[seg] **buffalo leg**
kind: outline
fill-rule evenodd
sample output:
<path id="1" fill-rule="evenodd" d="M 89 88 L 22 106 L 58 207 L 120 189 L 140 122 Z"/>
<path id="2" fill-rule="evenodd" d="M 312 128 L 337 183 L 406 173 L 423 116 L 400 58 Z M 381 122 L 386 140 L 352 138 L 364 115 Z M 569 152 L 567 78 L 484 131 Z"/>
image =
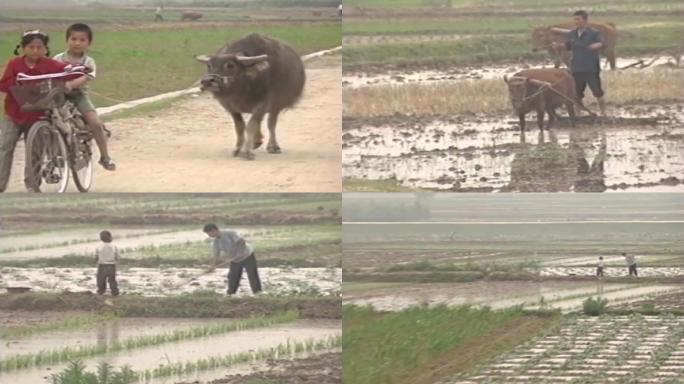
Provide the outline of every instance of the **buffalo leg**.
<path id="1" fill-rule="evenodd" d="M 520 124 L 521 134 L 524 135 L 525 131 L 525 114 L 521 114 L 523 113 L 519 114 L 519 120 Z"/>
<path id="2" fill-rule="evenodd" d="M 574 104 L 572 103 L 567 103 L 566 106 L 571 123 L 571 125 L 574 129 L 576 120 L 575 113 Z"/>
<path id="3" fill-rule="evenodd" d="M 246 138 L 243 147 L 242 155 L 248 160 L 254 160 L 254 155 L 252 152 L 257 134 L 260 130 L 261 123 L 264 116 L 265 112 L 262 108 L 258 108 L 253 112 L 248 124 L 246 128 Z"/>
<path id="4" fill-rule="evenodd" d="M 281 153 L 281 149 L 278 144 L 276 138 L 276 127 L 279 111 L 270 112 L 267 120 L 269 132 L 269 141 L 267 147 L 267 151 L 272 154 Z"/>
<path id="5" fill-rule="evenodd" d="M 232 156 L 238 156 L 244 143 L 245 123 L 244 119 L 240 113 L 230 113 L 234 121 L 237 138 L 236 146 Z"/>
<path id="6" fill-rule="evenodd" d="M 557 116 L 554 108 L 547 108 L 547 112 L 549 116 L 549 121 L 547 125 L 547 129 L 550 129 L 553 125 L 556 120 L 558 120 L 558 116 Z"/>
<path id="7" fill-rule="evenodd" d="M 539 129 L 543 131 L 544 127 L 544 117 L 545 111 L 543 108 L 539 108 L 538 110 L 537 108 L 537 121 Z"/>

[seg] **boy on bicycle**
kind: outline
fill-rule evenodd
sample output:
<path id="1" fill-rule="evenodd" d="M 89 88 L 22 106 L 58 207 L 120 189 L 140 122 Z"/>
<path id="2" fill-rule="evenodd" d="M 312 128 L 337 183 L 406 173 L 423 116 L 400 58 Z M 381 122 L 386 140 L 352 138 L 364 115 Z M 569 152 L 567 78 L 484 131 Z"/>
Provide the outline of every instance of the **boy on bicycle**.
<path id="1" fill-rule="evenodd" d="M 108 153 L 107 138 L 105 134 L 104 127 L 98 116 L 94 106 L 88 95 L 88 82 L 96 78 L 96 65 L 94 59 L 87 54 L 93 38 L 93 33 L 91 29 L 88 25 L 81 23 L 76 23 L 67 28 L 66 35 L 67 50 L 53 57 L 56 60 L 68 64 L 85 66 L 89 71 L 88 76 L 83 76 L 71 82 L 72 90 L 67 94 L 67 98 L 72 101 L 82 115 L 85 121 L 92 133 L 101 155 L 99 163 L 105 170 L 112 171 L 116 170 L 116 165 Z"/>

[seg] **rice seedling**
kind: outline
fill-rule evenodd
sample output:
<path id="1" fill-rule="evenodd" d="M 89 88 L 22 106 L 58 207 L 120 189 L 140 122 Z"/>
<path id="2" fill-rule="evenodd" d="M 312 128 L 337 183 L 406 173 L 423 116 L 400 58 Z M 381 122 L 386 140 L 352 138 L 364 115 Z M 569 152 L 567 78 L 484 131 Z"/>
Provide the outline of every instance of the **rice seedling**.
<path id="1" fill-rule="evenodd" d="M 271 326 L 277 324 L 291 322 L 297 319 L 297 313 L 289 311 L 269 316 L 258 316 L 242 320 L 223 323 L 198 326 L 185 329 L 181 329 L 168 333 L 140 336 L 105 344 L 89 345 L 74 347 L 66 347 L 61 349 L 40 351 L 35 353 L 9 356 L 0 360 L 0 371 L 6 371 L 69 361 L 121 351 L 136 349 L 163 344 L 206 337 L 244 330 Z"/>
<path id="2" fill-rule="evenodd" d="M 288 341 L 271 348 L 267 348 L 221 356 L 212 356 L 193 361 L 172 363 L 160 366 L 156 368 L 142 371 L 135 371 L 127 367 L 123 367 L 117 372 L 109 365 L 99 364 L 97 374 L 85 371 L 85 365 L 79 361 L 71 362 L 69 367 L 60 373 L 52 376 L 54 384 L 125 384 L 137 382 L 141 380 L 148 381 L 152 379 L 173 376 L 187 376 L 203 371 L 221 368 L 227 368 L 240 364 L 252 363 L 272 359 L 279 359 L 291 357 L 339 348 L 342 342 L 340 335 L 319 339 L 309 339 L 302 341 Z"/>

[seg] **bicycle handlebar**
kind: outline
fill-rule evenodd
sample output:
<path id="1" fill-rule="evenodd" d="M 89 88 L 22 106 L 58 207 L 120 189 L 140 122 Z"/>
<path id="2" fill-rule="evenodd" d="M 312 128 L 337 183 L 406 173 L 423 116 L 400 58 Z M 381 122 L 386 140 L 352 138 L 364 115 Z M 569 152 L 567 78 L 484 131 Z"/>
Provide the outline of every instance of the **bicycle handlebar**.
<path id="1" fill-rule="evenodd" d="M 60 73 L 55 73 L 40 75 L 28 75 L 20 72 L 17 76 L 17 82 L 26 81 L 31 81 L 51 79 L 61 78 L 76 75 L 87 75 L 86 70 L 88 69 L 84 66 L 77 66 L 73 67 L 66 67 L 69 68 L 65 71 Z"/>

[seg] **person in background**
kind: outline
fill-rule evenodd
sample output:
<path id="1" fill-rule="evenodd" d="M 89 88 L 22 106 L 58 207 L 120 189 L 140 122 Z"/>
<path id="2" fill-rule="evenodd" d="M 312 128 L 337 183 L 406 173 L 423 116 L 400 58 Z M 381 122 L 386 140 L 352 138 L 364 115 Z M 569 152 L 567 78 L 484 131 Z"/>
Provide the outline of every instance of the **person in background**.
<path id="1" fill-rule="evenodd" d="M 112 296 L 118 296 L 119 294 L 118 284 L 116 280 L 116 265 L 118 261 L 118 248 L 112 244 L 113 237 L 110 231 L 104 230 L 100 232 L 100 238 L 103 244 L 97 252 L 96 260 L 98 265 L 96 278 L 97 282 L 97 295 L 103 295 L 106 291 L 107 285 L 108 283 Z"/>
<path id="2" fill-rule="evenodd" d="M 628 271 L 630 276 L 635 275 L 633 276 L 638 277 L 637 267 L 636 260 L 634 255 L 629 255 L 625 253 L 622 253 L 623 258 L 624 257 L 628 267 Z"/>

